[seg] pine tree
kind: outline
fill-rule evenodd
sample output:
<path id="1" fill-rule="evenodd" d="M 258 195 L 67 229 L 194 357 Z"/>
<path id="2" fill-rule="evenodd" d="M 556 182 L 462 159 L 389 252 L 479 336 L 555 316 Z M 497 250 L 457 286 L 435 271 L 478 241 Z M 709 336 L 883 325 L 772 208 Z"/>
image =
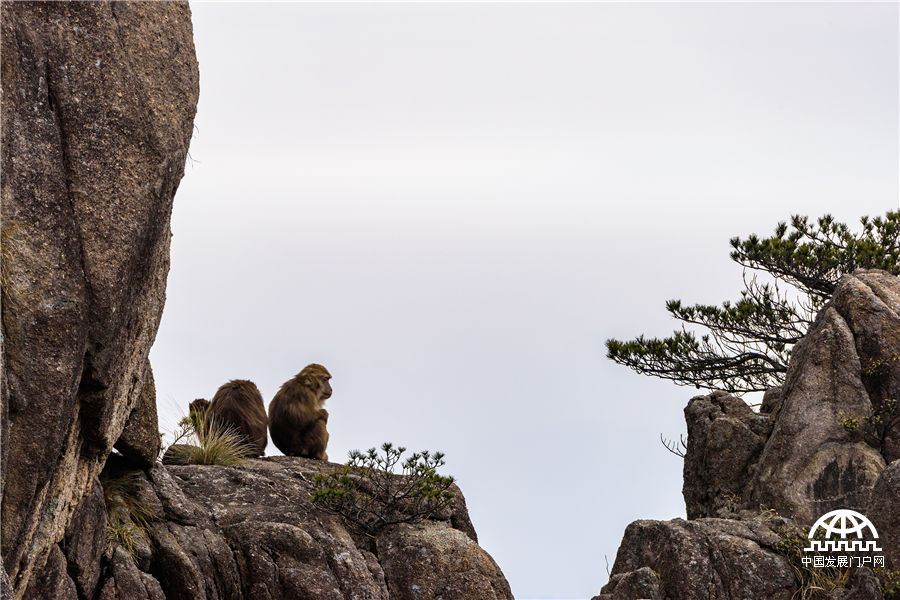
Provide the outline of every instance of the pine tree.
<path id="1" fill-rule="evenodd" d="M 840 277 L 857 269 L 882 269 L 897 275 L 900 271 L 900 211 L 892 211 L 883 217 L 863 218 L 858 233 L 826 214 L 812 223 L 804 216 L 791 216 L 790 225 L 784 222 L 778 224 L 772 236 L 761 239 L 754 234 L 743 240 L 737 237 L 730 240 L 732 251 L 729 257 L 744 268 L 744 288 L 736 303 L 727 301 L 718 306 L 701 304 L 686 306 L 679 300 L 669 300 L 665 309 L 682 323 L 682 329 L 663 339 L 640 336 L 631 341 L 607 340 L 607 357 L 640 373 L 671 380 L 679 384 L 739 393 L 764 390 L 783 382 L 792 346 L 804 335 L 818 310 L 829 300 Z M 760 283 L 759 273 L 771 281 Z M 700 337 L 694 330 L 701 327 Z"/>

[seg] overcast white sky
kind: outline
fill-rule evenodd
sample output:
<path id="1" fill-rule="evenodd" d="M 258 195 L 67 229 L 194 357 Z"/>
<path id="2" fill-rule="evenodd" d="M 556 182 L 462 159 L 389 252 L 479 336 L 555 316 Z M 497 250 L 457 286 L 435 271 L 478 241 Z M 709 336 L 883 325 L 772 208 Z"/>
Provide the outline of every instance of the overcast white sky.
<path id="1" fill-rule="evenodd" d="M 162 428 L 171 430 L 191 399 L 210 396 L 229 378 L 252 378 L 268 402 L 281 384 L 310 362 L 322 362 L 333 372 L 329 455 L 344 462 L 348 450 L 392 441 L 416 449 L 440 449 L 463 490 L 481 542 L 503 569 L 517 598 L 589 598 L 605 583 L 625 526 L 634 519 L 683 517 L 680 460 L 664 451 L 657 438 L 684 432 L 682 409 L 695 390 L 639 376 L 605 359 L 605 339 L 667 334 L 676 326 L 663 311 L 666 299 L 713 303 L 737 296 L 742 274 L 727 258 L 729 237 L 768 232 L 791 213 L 832 214 L 848 221 L 898 208 L 898 7 L 896 3 L 293 4 L 192 3 L 201 92 L 190 163 L 175 201 L 171 272 L 161 328 L 152 355 Z"/>

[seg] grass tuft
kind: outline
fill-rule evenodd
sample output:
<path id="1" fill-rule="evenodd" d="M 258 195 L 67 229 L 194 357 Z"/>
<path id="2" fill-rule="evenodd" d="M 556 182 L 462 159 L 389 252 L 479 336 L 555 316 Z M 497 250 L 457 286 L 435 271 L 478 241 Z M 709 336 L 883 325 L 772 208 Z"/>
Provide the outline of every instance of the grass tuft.
<path id="1" fill-rule="evenodd" d="M 844 589 L 848 582 L 851 569 L 834 567 L 817 567 L 803 564 L 804 550 L 809 541 L 808 536 L 809 532 L 808 528 L 789 527 L 781 532 L 781 540 L 775 545 L 774 549 L 785 557 L 793 570 L 798 586 L 797 590 L 792 597 L 801 600 L 810 600 L 825 599 L 833 590 Z"/>
<path id="2" fill-rule="evenodd" d="M 100 476 L 102 485 L 108 518 L 107 525 L 107 542 L 111 545 L 119 545 L 130 554 L 133 554 L 138 543 L 138 538 L 148 539 L 147 531 L 149 527 L 149 522 L 156 518 L 153 507 L 139 497 L 139 490 L 144 477 L 140 471 L 130 471 L 114 475 Z"/>
<path id="3" fill-rule="evenodd" d="M 127 553 L 133 556 L 137 547 L 139 537 L 145 537 L 145 533 L 136 526 L 126 523 L 107 524 L 107 542 L 110 547 L 119 546 L 123 548 Z"/>
<path id="4" fill-rule="evenodd" d="M 214 420 L 205 423 L 203 416 L 193 412 L 190 417 L 185 417 L 179 424 L 179 434 L 167 451 L 169 460 L 174 464 L 184 464 L 234 466 L 243 464 L 252 453 L 252 449 L 239 432 Z M 192 439 L 196 440 L 196 444 L 183 443 Z"/>

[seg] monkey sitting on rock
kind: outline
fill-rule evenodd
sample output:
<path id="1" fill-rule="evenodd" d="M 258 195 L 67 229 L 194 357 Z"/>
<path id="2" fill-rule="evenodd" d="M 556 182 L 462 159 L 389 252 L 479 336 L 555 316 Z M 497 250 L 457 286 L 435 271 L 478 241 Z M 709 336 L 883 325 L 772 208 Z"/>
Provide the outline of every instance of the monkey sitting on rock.
<path id="1" fill-rule="evenodd" d="M 328 459 L 326 449 L 329 436 L 327 429 L 328 412 L 323 408 L 324 402 L 333 394 L 329 381 L 332 377 L 324 366 L 317 364 L 310 364 L 292 379 L 283 384 L 269 405 L 268 416 L 269 428 L 274 445 L 287 456 L 297 456 L 324 460 Z"/>
<path id="2" fill-rule="evenodd" d="M 263 455 L 267 442 L 267 417 L 262 396 L 257 387 L 251 380 L 233 380 L 220 387 L 211 401 L 199 399 L 191 403 L 189 409 L 193 421 L 207 429 L 212 422 L 223 428 L 230 428 L 237 432 L 249 448 L 249 457 L 254 458 Z"/>

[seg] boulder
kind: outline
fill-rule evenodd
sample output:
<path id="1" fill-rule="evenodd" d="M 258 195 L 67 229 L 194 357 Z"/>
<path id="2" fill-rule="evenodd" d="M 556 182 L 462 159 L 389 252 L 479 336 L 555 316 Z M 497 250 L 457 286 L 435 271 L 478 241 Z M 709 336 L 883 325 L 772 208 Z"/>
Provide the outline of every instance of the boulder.
<path id="1" fill-rule="evenodd" d="M 2 377 L 0 381 L 2 458 L 2 561 L 16 598 L 21 598 L 36 572 L 59 566 L 59 541 L 72 532 L 71 517 L 84 496 L 92 490 L 103 463 L 130 420 L 134 424 L 121 447 L 145 467 L 153 447 L 145 441 L 158 434 L 148 387 L 147 358 L 162 312 L 168 263 L 172 201 L 183 172 L 198 98 L 198 75 L 188 3 L 96 2 L 62 3 L 2 3 L 2 214 Z"/>
<path id="2" fill-rule="evenodd" d="M 23 595 L 23 600 L 79 600 L 75 584 L 68 575 L 66 569 L 66 558 L 58 545 L 52 545 L 46 561 L 37 574 L 30 582 Z"/>
<path id="3" fill-rule="evenodd" d="M 640 598 L 664 598 L 672 600 L 692 600 L 711 598 L 765 598 L 769 600 L 791 600 L 796 590 L 793 570 L 784 557 L 772 549 L 781 539 L 777 529 L 790 524 L 779 518 L 743 521 L 724 519 L 708 519 L 660 521 L 635 521 L 627 527 L 612 570 L 610 581 L 594 600 L 636 600 Z"/>
<path id="4" fill-rule="evenodd" d="M 886 463 L 895 454 L 894 443 L 898 427 L 883 429 L 871 425 L 873 416 L 878 417 L 885 399 L 900 396 L 900 279 L 883 271 L 858 271 L 842 278 L 837 285 L 831 301 L 820 311 L 805 337 L 794 347 L 785 382 L 779 392 L 780 406 L 774 415 L 774 426 L 757 463 L 745 494 L 747 506 L 765 506 L 809 526 L 821 515 L 836 508 L 850 508 L 864 513 L 870 492 Z M 858 419 L 861 423 L 856 429 L 847 426 L 849 419 Z"/>
<path id="5" fill-rule="evenodd" d="M 630 600 L 639 598 L 646 600 L 665 600 L 659 588 L 659 577 L 650 567 L 642 567 L 636 570 L 625 573 L 619 573 L 611 577 L 609 583 L 603 588 L 604 592 L 592 598 L 592 600 Z"/>
<path id="6" fill-rule="evenodd" d="M 898 453 L 895 447 L 900 431 L 900 408 L 891 409 L 890 401 L 900 397 L 900 279 L 883 271 L 859 271 L 840 280 L 831 301 L 820 311 L 805 337 L 794 347 L 784 385 L 766 391 L 758 413 L 739 399 L 720 391 L 692 399 L 685 410 L 688 433 L 683 490 L 688 518 L 731 516 L 741 511 L 769 508 L 808 527 L 822 514 L 840 507 L 864 512 L 872 488 L 887 463 Z"/>
<path id="7" fill-rule="evenodd" d="M 900 460 L 895 460 L 885 468 L 872 490 L 865 514 L 875 527 L 879 534 L 879 541 L 885 555 L 889 568 L 900 571 L 900 511 L 898 507 L 900 503 Z"/>
<path id="8" fill-rule="evenodd" d="M 92 597 L 101 575 L 101 558 L 107 546 L 107 518 L 103 491 L 98 481 L 94 481 L 90 490 L 77 507 L 65 535 L 65 550 L 69 574 L 72 578 L 81 597 Z"/>
<path id="9" fill-rule="evenodd" d="M 709 395 L 696 397 L 690 401 L 684 411 L 687 424 L 688 440 L 684 461 L 683 494 L 689 519 L 705 517 L 724 517 L 734 513 L 741 507 L 741 499 L 750 476 L 749 467 L 758 458 L 773 425 L 768 415 L 756 413 L 742 400 L 722 391 L 716 391 Z"/>
<path id="10" fill-rule="evenodd" d="M 384 572 L 391 600 L 420 600 L 426 598 L 449 600 L 467 600 L 475 597 L 484 600 L 513 599 L 509 585 L 494 560 L 472 539 L 464 532 L 453 528 L 449 522 L 439 525 L 429 522 L 415 524 L 400 524 L 384 532 L 377 540 L 377 555 Z"/>
<path id="11" fill-rule="evenodd" d="M 101 589 L 97 600 L 166 600 L 159 583 L 150 575 L 139 570 L 136 566 L 131 556 L 121 547 L 116 547 L 110 560 L 109 575 Z"/>
<path id="12" fill-rule="evenodd" d="M 129 416 L 124 429 L 113 447 L 135 465 L 146 469 L 151 467 L 157 460 L 160 450 L 161 440 L 158 429 L 158 424 L 155 387 L 152 370 L 148 360 L 145 365 L 143 382 L 138 400 Z"/>
<path id="13" fill-rule="evenodd" d="M 874 409 L 883 411 L 883 404 L 886 399 L 900 400 L 900 278 L 883 271 L 856 271 L 852 276 L 842 278 L 834 293 L 832 304 L 845 321 L 852 333 L 861 368 L 862 383 Z M 900 409 L 895 408 L 891 416 L 898 426 L 889 429 L 882 439 L 875 440 L 887 463 L 900 459 Z"/>

